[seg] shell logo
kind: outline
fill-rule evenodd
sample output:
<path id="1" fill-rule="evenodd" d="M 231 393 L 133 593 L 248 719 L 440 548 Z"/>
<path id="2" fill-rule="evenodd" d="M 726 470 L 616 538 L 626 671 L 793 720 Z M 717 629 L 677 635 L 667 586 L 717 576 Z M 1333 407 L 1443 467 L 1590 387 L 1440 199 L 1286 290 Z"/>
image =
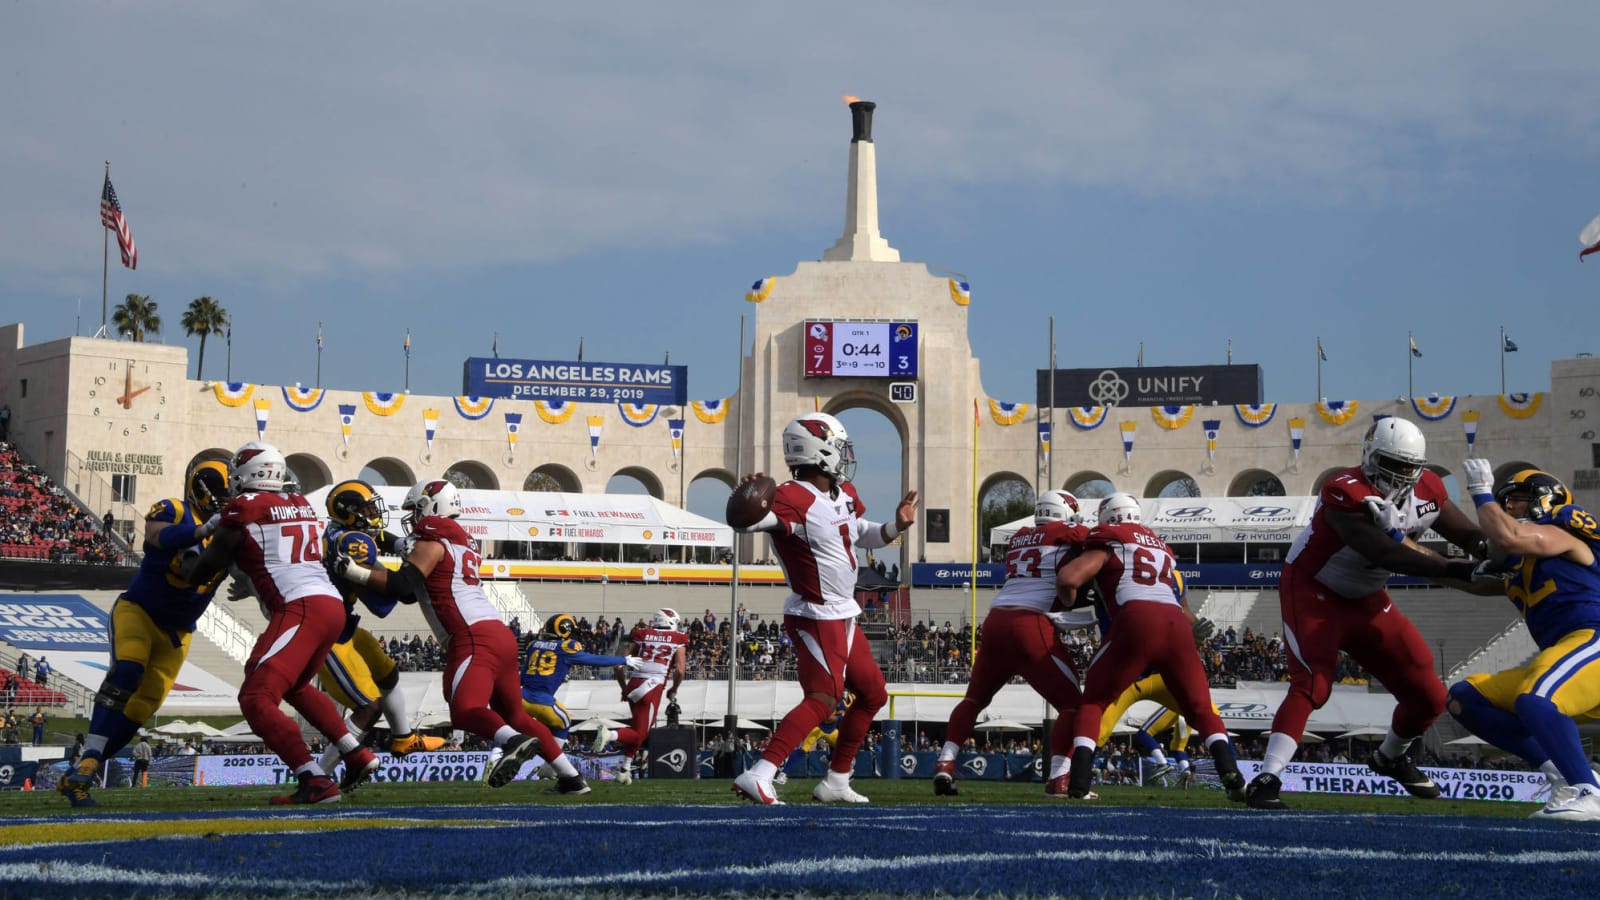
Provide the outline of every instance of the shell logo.
<path id="1" fill-rule="evenodd" d="M 536 526 L 531 526 L 527 529 L 529 536 L 537 536 L 539 533 L 539 528 Z"/>
<path id="2" fill-rule="evenodd" d="M 506 510 L 507 514 L 511 516 L 520 516 L 525 514 L 525 510 L 521 508 L 511 507 Z"/>
<path id="3" fill-rule="evenodd" d="M 653 539 L 653 532 L 647 529 L 643 533 L 643 537 L 645 540 L 649 540 Z"/>

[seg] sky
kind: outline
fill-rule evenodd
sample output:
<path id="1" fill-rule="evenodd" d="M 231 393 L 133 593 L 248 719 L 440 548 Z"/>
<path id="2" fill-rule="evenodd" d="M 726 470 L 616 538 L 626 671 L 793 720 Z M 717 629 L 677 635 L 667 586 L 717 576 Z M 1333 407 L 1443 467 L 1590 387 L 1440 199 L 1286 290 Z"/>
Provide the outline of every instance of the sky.
<path id="1" fill-rule="evenodd" d="M 1579 264 L 1577 234 L 1600 210 L 1599 20 L 1579 2 L 1116 4 L 1062 3 L 520 3 L 146 3 L 4 3 L 0 16 L 0 322 L 24 321 L 30 345 L 99 327 L 102 236 L 97 207 L 106 160 L 141 256 L 137 271 L 120 268 L 112 241 L 109 303 L 138 292 L 159 302 L 166 343 L 186 342 L 177 319 L 193 297 L 212 295 L 233 315 L 232 379 L 273 384 L 315 381 L 317 323 L 324 329 L 323 386 L 394 391 L 405 386 L 404 334 L 413 335 L 409 386 L 415 393 L 458 394 L 463 359 L 488 354 L 497 331 L 501 356 L 587 360 L 687 364 L 692 400 L 732 395 L 743 294 L 753 281 L 818 257 L 840 235 L 850 130 L 843 94 L 874 100 L 882 233 L 906 260 L 957 273 L 971 284 L 970 335 L 987 394 L 1002 401 L 1030 401 L 1054 316 L 1059 366 L 1132 366 L 1142 343 L 1147 366 L 1219 363 L 1260 363 L 1268 401 L 1307 402 L 1319 396 L 1315 341 L 1323 340 L 1322 397 L 1387 399 L 1407 392 L 1408 332 L 1424 353 L 1411 370 L 1416 394 L 1500 393 L 1500 327 L 1520 348 L 1506 357 L 1506 391 L 1548 389 L 1551 360 L 1600 350 L 1600 258 Z M 847 421 L 871 461 L 889 434 L 881 420 Z M 205 377 L 225 375 L 225 348 L 210 342 Z M 894 487 L 867 500 L 886 514 Z"/>

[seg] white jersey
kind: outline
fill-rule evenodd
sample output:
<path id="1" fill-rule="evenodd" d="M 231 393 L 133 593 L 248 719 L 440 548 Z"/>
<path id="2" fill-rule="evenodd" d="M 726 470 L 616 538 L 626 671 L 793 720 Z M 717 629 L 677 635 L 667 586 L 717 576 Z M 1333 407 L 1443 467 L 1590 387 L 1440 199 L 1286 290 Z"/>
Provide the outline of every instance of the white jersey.
<path id="1" fill-rule="evenodd" d="M 1054 606 L 1057 595 L 1056 575 L 1059 567 L 1065 563 L 1074 547 L 1087 539 L 1088 531 L 1084 526 L 1055 520 L 1038 526 L 1026 527 L 1015 533 L 1008 544 L 1006 556 L 1006 581 L 991 603 L 991 608 L 1025 608 L 1046 614 Z M 1092 622 L 1092 612 L 1084 622 Z"/>
<path id="2" fill-rule="evenodd" d="M 864 508 L 851 482 L 841 482 L 835 498 L 806 482 L 789 481 L 779 485 L 771 508 L 781 527 L 772 533 L 772 541 L 793 593 L 785 602 L 784 614 L 823 620 L 853 618 L 862 612 L 854 596 L 858 567 L 853 549 L 857 546 L 882 547 L 881 537 L 861 542 L 864 534 L 879 529 L 881 525 L 863 518 Z"/>
<path id="3" fill-rule="evenodd" d="M 222 525 L 242 529 L 245 539 L 234 562 L 249 578 L 257 593 L 264 613 L 270 618 L 289 603 L 311 596 L 340 597 L 323 566 L 321 523 L 315 509 L 299 494 L 247 493 L 231 499 L 222 512 Z"/>
<path id="4" fill-rule="evenodd" d="M 481 560 L 476 540 L 466 533 L 454 519 L 432 515 L 417 522 L 412 535 L 419 541 L 437 541 L 444 550 L 444 555 L 425 578 L 427 601 L 423 607 L 424 615 L 441 646 L 448 647 L 451 636 L 465 633 L 471 625 L 485 621 L 502 622 L 501 616 L 481 588 L 480 574 Z"/>

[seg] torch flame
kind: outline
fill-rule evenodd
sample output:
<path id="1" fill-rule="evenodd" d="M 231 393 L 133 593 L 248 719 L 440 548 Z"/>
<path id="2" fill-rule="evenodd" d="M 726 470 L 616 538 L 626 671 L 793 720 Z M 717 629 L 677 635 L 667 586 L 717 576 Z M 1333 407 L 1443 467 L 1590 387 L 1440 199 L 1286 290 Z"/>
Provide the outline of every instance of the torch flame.
<path id="1" fill-rule="evenodd" d="M 844 95 L 843 100 L 846 104 L 850 104 L 858 102 L 860 98 L 853 95 Z"/>

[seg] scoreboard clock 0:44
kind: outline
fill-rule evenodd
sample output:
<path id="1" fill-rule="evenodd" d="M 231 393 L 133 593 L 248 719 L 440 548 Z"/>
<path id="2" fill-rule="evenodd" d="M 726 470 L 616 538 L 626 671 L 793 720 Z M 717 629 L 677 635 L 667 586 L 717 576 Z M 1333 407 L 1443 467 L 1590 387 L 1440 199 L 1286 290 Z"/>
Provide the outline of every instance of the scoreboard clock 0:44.
<path id="1" fill-rule="evenodd" d="M 918 325 L 913 322 L 873 322 L 807 321 L 805 325 L 804 373 L 806 377 L 875 377 L 914 378 L 918 376 Z"/>

